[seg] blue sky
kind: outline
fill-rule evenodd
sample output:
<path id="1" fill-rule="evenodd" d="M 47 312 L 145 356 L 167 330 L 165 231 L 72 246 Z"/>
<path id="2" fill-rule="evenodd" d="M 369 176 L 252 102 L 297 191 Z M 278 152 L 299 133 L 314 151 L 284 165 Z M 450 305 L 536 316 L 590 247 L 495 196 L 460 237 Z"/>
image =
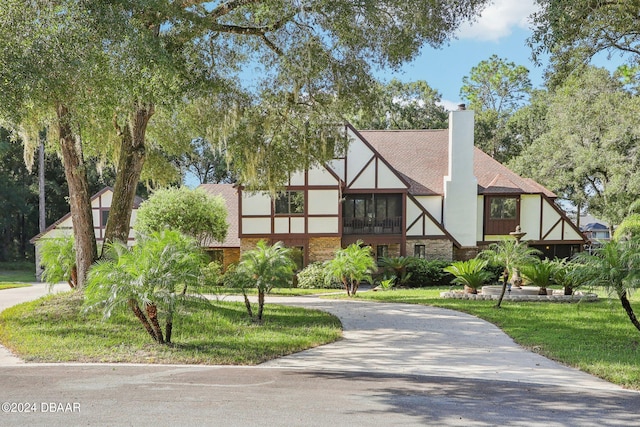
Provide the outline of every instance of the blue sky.
<path id="1" fill-rule="evenodd" d="M 524 65 L 530 72 L 530 78 L 535 88 L 543 85 L 544 64 L 537 68 L 531 60 L 531 50 L 525 42 L 530 35 L 528 16 L 536 10 L 535 0 L 496 0 L 486 8 L 477 22 L 464 24 L 456 34 L 457 38 L 440 49 L 425 47 L 416 59 L 402 67 L 401 71 L 394 73 L 382 70 L 376 74 L 380 79 L 387 81 L 394 77 L 405 82 L 424 80 L 441 94 L 443 103 L 449 109 L 455 109 L 456 105 L 464 101 L 459 95 L 463 77 L 469 75 L 471 68 L 494 54 L 517 65 Z"/>
<path id="2" fill-rule="evenodd" d="M 457 110 L 457 105 L 466 101 L 459 96 L 463 77 L 469 75 L 472 68 L 482 61 L 488 59 L 494 54 L 506 61 L 525 66 L 530 72 L 529 76 L 534 88 L 543 87 L 546 62 L 537 67 L 531 59 L 531 49 L 526 43 L 531 34 L 529 16 L 539 8 L 533 0 L 494 0 L 475 22 L 462 25 L 456 35 L 456 39 L 439 49 L 425 47 L 415 60 L 403 66 L 399 72 L 380 71 L 376 75 L 380 80 L 387 81 L 394 77 L 405 82 L 424 80 L 442 95 L 442 104 L 449 110 Z M 609 58 L 607 53 L 601 53 L 592 58 L 592 64 L 612 70 L 626 61 L 618 53 Z"/>

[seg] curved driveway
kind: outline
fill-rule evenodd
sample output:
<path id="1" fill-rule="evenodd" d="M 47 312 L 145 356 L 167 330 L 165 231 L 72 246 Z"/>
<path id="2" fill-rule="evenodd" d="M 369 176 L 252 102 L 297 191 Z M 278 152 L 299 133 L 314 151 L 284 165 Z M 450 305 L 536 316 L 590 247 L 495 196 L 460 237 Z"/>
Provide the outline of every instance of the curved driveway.
<path id="1" fill-rule="evenodd" d="M 317 426 L 431 425 L 438 426 L 640 426 L 637 410 L 640 400 L 640 393 L 629 391 L 524 350 L 493 325 L 466 314 L 431 307 L 338 300 L 322 300 L 314 297 L 280 298 L 267 297 L 267 302 L 292 304 L 329 311 L 339 317 L 344 325 L 344 340 L 268 362 L 256 367 L 141 365 L 115 364 L 25 364 L 0 349 L 0 402 L 21 403 L 28 403 L 32 413 L 0 413 L 0 425 L 124 425 Z M 33 287 L 0 291 L 0 309 L 45 293 L 44 284 Z"/>

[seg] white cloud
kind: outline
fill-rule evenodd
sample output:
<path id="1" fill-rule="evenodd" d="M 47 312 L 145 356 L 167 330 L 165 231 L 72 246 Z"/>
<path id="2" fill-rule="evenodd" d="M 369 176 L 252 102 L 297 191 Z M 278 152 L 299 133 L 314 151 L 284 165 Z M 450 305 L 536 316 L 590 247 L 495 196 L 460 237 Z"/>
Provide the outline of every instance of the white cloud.
<path id="1" fill-rule="evenodd" d="M 496 41 L 502 37 L 506 37 L 510 35 L 513 27 L 529 29 L 529 16 L 538 9 L 538 5 L 535 4 L 535 0 L 495 0 L 488 6 L 484 10 L 476 22 L 467 23 L 463 24 L 457 34 L 458 39 L 472 39 L 488 41 Z"/>
<path id="2" fill-rule="evenodd" d="M 458 100 L 457 102 L 444 99 L 440 100 L 442 101 L 436 103 L 436 104 L 444 107 L 446 111 L 455 111 L 459 109 L 459 105 L 460 103 Z"/>

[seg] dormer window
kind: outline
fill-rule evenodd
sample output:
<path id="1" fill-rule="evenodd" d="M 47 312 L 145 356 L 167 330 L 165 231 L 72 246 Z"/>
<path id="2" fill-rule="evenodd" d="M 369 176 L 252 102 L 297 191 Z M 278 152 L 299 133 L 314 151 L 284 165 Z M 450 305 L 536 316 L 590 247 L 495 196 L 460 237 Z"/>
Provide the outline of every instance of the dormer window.
<path id="1" fill-rule="evenodd" d="M 485 235 L 507 235 L 514 230 L 520 221 L 519 196 L 485 196 Z"/>

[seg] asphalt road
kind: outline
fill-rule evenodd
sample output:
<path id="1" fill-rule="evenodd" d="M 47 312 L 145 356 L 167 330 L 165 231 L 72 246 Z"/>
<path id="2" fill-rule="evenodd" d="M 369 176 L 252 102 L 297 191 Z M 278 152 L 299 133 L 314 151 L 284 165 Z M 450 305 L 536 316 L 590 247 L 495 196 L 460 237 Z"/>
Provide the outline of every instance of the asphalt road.
<path id="1" fill-rule="evenodd" d="M 330 311 L 341 318 L 345 331 L 343 340 L 253 367 L 98 364 L 26 364 L 0 350 L 0 426 L 73 426 L 77 425 L 132 426 L 206 425 L 217 426 L 403 426 L 407 425 L 464 426 L 640 426 L 638 414 L 640 393 L 626 390 L 576 370 L 558 364 L 521 348 L 494 326 L 471 316 L 442 309 L 409 305 L 323 300 L 311 297 L 284 299 L 268 297 L 268 302 L 283 302 Z M 0 309 L 44 293 L 46 288 L 41 285 L 25 290 L 0 291 Z"/>

